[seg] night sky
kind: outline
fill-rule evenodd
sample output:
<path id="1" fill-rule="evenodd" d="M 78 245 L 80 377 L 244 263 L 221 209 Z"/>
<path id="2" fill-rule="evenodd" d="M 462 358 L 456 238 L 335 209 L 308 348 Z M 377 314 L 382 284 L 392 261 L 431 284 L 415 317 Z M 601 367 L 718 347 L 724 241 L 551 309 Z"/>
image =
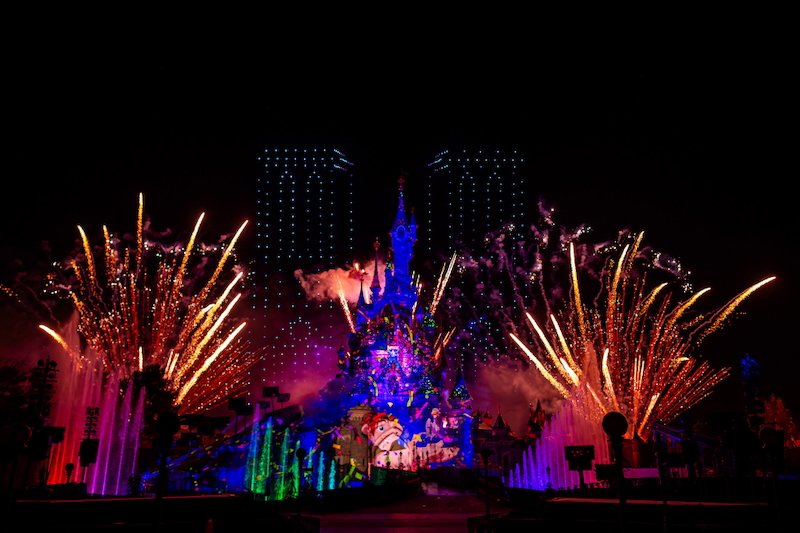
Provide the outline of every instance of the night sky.
<path id="1" fill-rule="evenodd" d="M 623 39 L 613 45 L 567 38 L 536 40 L 522 27 L 481 32 L 448 28 L 444 38 L 433 25 L 421 36 L 392 31 L 345 37 L 330 29 L 322 35 L 266 33 L 244 44 L 197 30 L 183 40 L 170 37 L 168 24 L 153 31 L 97 40 L 75 33 L 41 31 L 12 51 L 5 69 L 7 150 L 4 195 L 2 251 L 4 285 L 13 259 L 22 259 L 23 270 L 46 256 L 42 242 L 49 243 L 51 259 L 60 261 L 76 244 L 76 223 L 96 233 L 102 223 L 120 231 L 134 231 L 137 193 L 143 192 L 154 227 L 188 231 L 200 212 L 205 210 L 207 239 L 234 231 L 244 218 L 253 219 L 257 151 L 267 146 L 332 145 L 340 148 L 387 201 L 393 203 L 399 169 L 408 170 L 407 192 L 413 203 L 415 178 L 422 182 L 426 163 L 442 148 L 464 146 L 514 148 L 529 157 L 529 191 L 557 206 L 557 222 L 568 225 L 591 223 L 596 240 L 613 239 L 618 229 L 646 230 L 645 243 L 682 260 L 697 288 L 712 286 L 702 309 L 720 305 L 748 286 L 772 274 L 779 280 L 750 297 L 740 309 L 747 313 L 708 339 L 700 351 L 716 365 L 735 365 L 747 353 L 761 363 L 763 392 L 779 394 L 798 415 L 800 406 L 798 349 L 790 339 L 798 321 L 797 247 L 790 138 L 790 78 L 780 42 L 736 34 L 694 41 L 679 32 L 655 44 Z M 736 372 L 710 406 L 726 409 L 730 398 L 741 402 Z M 253 231 L 242 242 L 241 255 L 252 259 Z M 14 349 L 8 335 L 1 345 L 8 355 Z M 391 220 L 363 220 L 363 224 L 389 225 Z"/>

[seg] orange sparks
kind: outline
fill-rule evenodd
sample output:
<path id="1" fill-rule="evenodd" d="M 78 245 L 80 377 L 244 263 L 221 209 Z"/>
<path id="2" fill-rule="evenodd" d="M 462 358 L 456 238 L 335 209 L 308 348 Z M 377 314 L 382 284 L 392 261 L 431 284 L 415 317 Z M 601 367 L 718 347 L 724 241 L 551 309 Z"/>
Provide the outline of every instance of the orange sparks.
<path id="1" fill-rule="evenodd" d="M 607 265 L 602 275 L 603 292 L 596 308 L 585 313 L 578 277 L 574 244 L 569 245 L 571 294 L 565 303 L 566 312 L 560 322 L 551 314 L 548 329 L 542 328 L 529 312 L 526 316 L 535 334 L 530 346 L 513 333 L 510 337 L 561 396 L 567 397 L 571 390 L 588 390 L 594 400 L 606 411 L 615 410 L 623 413 L 630 422 L 629 438 L 635 432 L 645 439 L 649 437 L 651 421 L 668 422 L 709 394 L 712 388 L 728 375 L 728 369 L 714 370 L 705 362 L 699 363 L 690 351 L 697 345 L 691 341 L 692 334 L 699 331 L 704 335 L 716 329 L 745 298 L 775 278 L 767 278 L 739 294 L 692 332 L 693 319 L 686 319 L 687 312 L 708 289 L 703 289 L 676 306 L 670 306 L 670 293 L 663 293 L 666 284 L 658 285 L 645 296 L 644 278 L 629 275 L 642 238 L 641 232 L 632 246 L 626 246 L 613 263 Z M 660 298 L 660 306 L 653 305 Z"/>

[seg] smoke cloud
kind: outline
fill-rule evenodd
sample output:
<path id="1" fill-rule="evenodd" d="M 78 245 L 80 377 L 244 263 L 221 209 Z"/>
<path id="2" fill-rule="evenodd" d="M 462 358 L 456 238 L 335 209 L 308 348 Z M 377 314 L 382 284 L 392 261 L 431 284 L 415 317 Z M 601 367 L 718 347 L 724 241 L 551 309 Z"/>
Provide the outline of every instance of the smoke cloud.
<path id="1" fill-rule="evenodd" d="M 374 259 L 362 266 L 358 264 L 348 265 L 344 268 L 336 268 L 317 273 L 305 273 L 301 268 L 295 271 L 294 276 L 300 282 L 308 300 L 319 302 L 339 300 L 340 287 L 349 303 L 355 305 L 358 301 L 359 293 L 363 285 L 365 299 L 369 302 L 370 294 L 369 288 L 373 279 L 375 267 Z M 383 287 L 385 279 L 385 264 L 380 262 L 378 266 L 380 282 Z"/>
<path id="2" fill-rule="evenodd" d="M 537 401 L 541 401 L 543 409 L 549 414 L 556 412 L 560 409 L 562 400 L 553 387 L 531 366 L 521 361 L 509 359 L 488 362 L 479 368 L 476 382 L 469 385 L 469 389 L 473 399 L 473 408 L 482 411 L 488 410 L 495 417 L 499 408 L 505 420 L 519 437 L 525 432 L 530 406 L 535 408 Z"/>

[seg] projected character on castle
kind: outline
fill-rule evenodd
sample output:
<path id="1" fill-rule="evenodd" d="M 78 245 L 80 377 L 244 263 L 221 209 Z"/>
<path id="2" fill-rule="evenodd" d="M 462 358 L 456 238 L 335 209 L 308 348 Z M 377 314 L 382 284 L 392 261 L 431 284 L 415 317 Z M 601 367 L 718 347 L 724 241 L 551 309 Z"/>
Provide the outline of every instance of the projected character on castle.
<path id="1" fill-rule="evenodd" d="M 442 427 L 441 412 L 438 407 L 434 407 L 431 412 L 431 417 L 426 422 L 426 435 L 430 441 L 442 440 L 444 436 L 442 432 Z"/>
<path id="2" fill-rule="evenodd" d="M 386 468 L 393 468 L 410 469 L 417 466 L 425 466 L 429 464 L 444 462 L 458 455 L 460 449 L 454 446 L 445 448 L 442 441 L 431 442 L 424 446 L 415 446 L 417 438 L 413 438 L 411 444 L 404 447 L 398 441 L 403 432 L 403 427 L 396 417 L 381 412 L 379 413 L 370 413 L 364 417 L 361 430 L 368 438 L 371 444 L 378 448 L 373 461 L 374 466 Z"/>

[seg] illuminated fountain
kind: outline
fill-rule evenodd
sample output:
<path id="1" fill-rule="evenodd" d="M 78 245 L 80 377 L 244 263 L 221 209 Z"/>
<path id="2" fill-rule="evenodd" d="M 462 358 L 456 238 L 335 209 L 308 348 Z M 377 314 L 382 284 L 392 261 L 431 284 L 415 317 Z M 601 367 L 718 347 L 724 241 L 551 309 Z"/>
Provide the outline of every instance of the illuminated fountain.
<path id="1" fill-rule="evenodd" d="M 538 490 L 579 486 L 580 479 L 577 471 L 570 471 L 564 453 L 564 446 L 594 446 L 596 464 L 606 464 L 610 463 L 607 439 L 601 428 L 603 412 L 580 395 L 580 391 L 574 391 L 562 405 L 561 411 L 550 418 L 535 445 L 528 448 L 524 453 L 522 459 L 509 473 L 505 481 L 508 486 Z M 584 482 L 593 483 L 597 481 L 593 470 L 586 470 L 584 474 Z"/>
<path id="2" fill-rule="evenodd" d="M 265 500 L 281 500 L 297 496 L 301 487 L 312 487 L 319 491 L 335 489 L 336 477 L 335 463 L 327 457 L 318 441 L 311 443 L 308 436 L 296 438 L 292 435 L 294 428 L 287 426 L 276 429 L 274 420 L 272 415 L 262 422 L 255 422 L 250 430 L 248 449 L 248 460 L 245 473 L 246 488 L 258 498 Z M 311 451 L 301 460 L 297 453 L 300 448 Z M 257 410 L 254 420 L 258 421 L 260 416 Z M 307 433 L 313 437 L 316 433 Z M 294 440 L 294 447 L 289 446 Z M 301 467 L 303 474 L 301 478 Z"/>
<path id="3" fill-rule="evenodd" d="M 263 497 L 267 494 L 270 487 L 270 480 L 272 476 L 272 453 L 273 431 L 273 420 L 271 416 L 263 424 L 252 423 L 250 441 L 248 452 L 249 456 L 246 477 L 246 482 L 249 490 L 254 494 Z M 257 407 L 255 418 L 256 422 L 260 419 L 259 412 Z"/>
<path id="4" fill-rule="evenodd" d="M 59 341 L 64 350 L 52 350 L 52 358 L 57 361 L 61 374 L 60 379 L 55 391 L 55 399 L 52 412 L 54 426 L 66 428 L 63 442 L 51 448 L 51 455 L 50 483 L 66 483 L 67 477 L 64 467 L 67 463 L 78 463 L 77 458 L 84 432 L 85 415 L 87 407 L 96 407 L 100 405 L 103 389 L 103 360 L 89 347 L 80 354 L 80 341 L 77 329 L 78 316 L 76 312 L 63 329 L 63 337 L 54 331 L 44 326 L 39 326 L 50 335 Z M 83 472 L 78 471 L 75 480 L 83 481 Z"/>
<path id="5" fill-rule="evenodd" d="M 84 480 L 90 493 L 108 495 L 127 495 L 129 479 L 137 474 L 137 457 L 140 445 L 144 421 L 144 409 L 145 393 L 144 389 L 136 390 L 132 384 L 128 385 L 123 396 L 118 395 L 119 385 L 116 380 L 111 379 L 107 381 L 105 391 L 100 406 L 100 419 L 97 436 L 100 442 L 96 465 L 88 470 Z"/>

